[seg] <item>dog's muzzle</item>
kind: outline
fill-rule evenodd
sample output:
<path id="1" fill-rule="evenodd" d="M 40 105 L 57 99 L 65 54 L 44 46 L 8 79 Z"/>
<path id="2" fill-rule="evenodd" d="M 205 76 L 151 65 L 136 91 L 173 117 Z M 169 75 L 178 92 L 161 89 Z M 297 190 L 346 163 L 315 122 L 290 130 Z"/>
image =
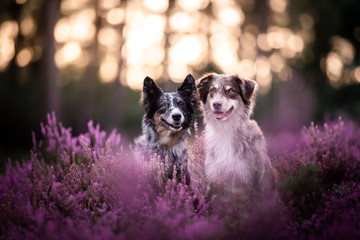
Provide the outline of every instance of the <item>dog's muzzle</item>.
<path id="1" fill-rule="evenodd" d="M 161 119 L 164 124 L 172 130 L 174 131 L 178 131 L 182 129 L 182 125 L 181 116 L 180 114 L 178 115 L 172 115 L 172 119 L 173 121 L 174 122 L 170 123 L 163 118 Z"/>
<path id="2" fill-rule="evenodd" d="M 225 111 L 216 110 L 216 108 L 213 112 L 214 116 L 217 120 L 220 120 L 225 118 L 231 114 L 234 108 L 233 105 L 230 109 L 225 112 Z"/>

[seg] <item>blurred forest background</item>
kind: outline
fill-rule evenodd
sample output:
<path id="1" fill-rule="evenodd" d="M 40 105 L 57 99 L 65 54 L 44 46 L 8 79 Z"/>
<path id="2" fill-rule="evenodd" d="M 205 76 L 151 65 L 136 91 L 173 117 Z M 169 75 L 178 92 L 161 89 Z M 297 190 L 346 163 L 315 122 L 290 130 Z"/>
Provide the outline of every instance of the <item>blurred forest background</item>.
<path id="1" fill-rule="evenodd" d="M 173 91 L 189 72 L 197 78 L 204 73 L 212 71 L 231 74 L 238 73 L 247 78 L 255 79 L 259 84 L 260 88 L 254 117 L 267 134 L 297 131 L 311 121 L 319 122 L 340 116 L 360 123 L 360 1 L 352 0 L 172 0 L 0 0 L 0 160 L 2 169 L 8 157 L 19 159 L 28 154 L 32 144 L 32 131 L 40 135 L 40 121 L 46 121 L 46 113 L 55 111 L 58 119 L 66 126 L 72 127 L 74 135 L 85 131 L 89 120 L 93 120 L 106 130 L 117 128 L 124 139 L 129 141 L 141 131 L 142 108 L 138 103 L 144 76 L 150 76 L 166 90 Z"/>

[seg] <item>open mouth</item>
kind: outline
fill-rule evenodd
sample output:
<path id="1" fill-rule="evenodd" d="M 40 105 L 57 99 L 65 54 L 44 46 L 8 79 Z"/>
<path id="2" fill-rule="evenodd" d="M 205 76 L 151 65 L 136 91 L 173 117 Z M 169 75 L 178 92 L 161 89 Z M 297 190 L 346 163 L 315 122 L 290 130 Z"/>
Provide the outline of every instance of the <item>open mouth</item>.
<path id="1" fill-rule="evenodd" d="M 173 124 L 168 123 L 165 119 L 161 118 L 162 122 L 171 129 L 175 130 L 176 131 L 180 130 L 182 128 L 181 123 L 182 122 L 177 122 Z"/>
<path id="2" fill-rule="evenodd" d="M 217 111 L 216 112 L 214 111 L 213 113 L 215 118 L 219 120 L 220 120 L 230 115 L 232 112 L 234 108 L 233 105 L 229 110 L 225 112 L 221 112 Z"/>

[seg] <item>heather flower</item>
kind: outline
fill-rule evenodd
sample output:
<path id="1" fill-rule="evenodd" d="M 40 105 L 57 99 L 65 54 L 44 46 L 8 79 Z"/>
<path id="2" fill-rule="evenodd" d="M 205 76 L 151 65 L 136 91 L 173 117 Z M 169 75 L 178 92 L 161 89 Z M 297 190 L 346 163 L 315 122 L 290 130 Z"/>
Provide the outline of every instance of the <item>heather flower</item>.
<path id="1" fill-rule="evenodd" d="M 304 128 L 301 139 L 295 151 L 275 159 L 275 164 L 280 174 L 280 190 L 282 197 L 293 223 L 289 224 L 293 226 L 297 229 L 298 233 L 304 236 L 313 236 L 316 238 L 329 237 L 326 232 L 333 232 L 325 229 L 327 229 L 331 226 L 340 231 L 351 231 L 345 235 L 353 237 L 357 236 L 357 232 L 347 220 L 347 216 L 352 216 L 351 213 L 358 213 L 358 203 L 360 199 L 357 194 L 357 188 L 351 186 L 358 186 L 360 173 L 360 157 L 359 153 L 360 149 L 360 129 L 350 122 L 344 122 L 340 117 L 338 122 L 325 123 L 323 126 L 317 126 L 312 123 L 308 128 Z M 347 201 L 349 196 L 354 196 L 351 201 Z M 352 219 L 353 222 L 359 223 L 358 219 Z"/>
<path id="2" fill-rule="evenodd" d="M 228 199 L 217 192 L 206 183 L 204 172 L 205 151 L 204 136 L 195 123 L 195 135 L 189 146 L 189 170 L 192 176 L 191 185 L 186 185 L 183 181 L 169 180 L 165 173 L 167 161 L 162 162 L 158 156 L 145 156 L 129 147 L 121 145 L 121 137 L 114 129 L 109 135 L 90 120 L 87 131 L 79 136 L 73 136 L 70 128 L 65 128 L 51 112 L 47 117 L 47 124 L 40 124 L 42 136 L 38 141 L 33 133 L 33 148 L 28 161 L 8 163 L 5 174 L 0 177 L 0 238 L 9 239 L 51 239 L 55 237 L 65 239 L 226 239 L 253 239 L 272 238 L 276 239 L 313 238 L 335 239 L 341 237 L 356 239 L 360 237 L 358 226 L 360 219 L 360 169 L 359 165 L 360 157 L 359 128 L 351 122 L 340 121 L 319 126 L 312 124 L 299 134 L 288 134 L 279 138 L 290 139 L 288 146 L 270 142 L 277 137 L 270 138 L 269 149 L 280 176 L 279 188 L 280 198 L 274 192 L 250 202 L 245 199 Z"/>

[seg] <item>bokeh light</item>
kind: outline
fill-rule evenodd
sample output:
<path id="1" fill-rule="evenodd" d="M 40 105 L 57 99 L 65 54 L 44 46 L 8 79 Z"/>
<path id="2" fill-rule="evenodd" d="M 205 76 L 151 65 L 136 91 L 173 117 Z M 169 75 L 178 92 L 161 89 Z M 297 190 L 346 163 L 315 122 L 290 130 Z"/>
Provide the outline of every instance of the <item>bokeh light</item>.
<path id="1" fill-rule="evenodd" d="M 287 0 L 270 0 L 269 3 L 270 6 L 273 11 L 279 13 L 283 13 L 286 9 L 288 3 Z"/>
<path id="2" fill-rule="evenodd" d="M 191 12 L 194 12 L 204 8 L 208 5 L 209 1 L 210 0 L 178 0 L 177 3 L 183 10 Z"/>
<path id="3" fill-rule="evenodd" d="M 106 18 L 107 22 L 113 25 L 116 25 L 122 23 L 124 19 L 124 10 L 120 8 L 113 8 L 115 9 L 110 9 L 106 16 Z"/>
<path id="4" fill-rule="evenodd" d="M 28 1 L 26 0 L 16 0 L 16 3 L 19 4 L 24 4 Z"/>
<path id="5" fill-rule="evenodd" d="M 340 79 L 343 69 L 343 62 L 342 62 L 340 57 L 339 54 L 338 54 L 334 52 L 330 52 L 327 57 L 326 60 L 326 73 L 331 82 L 334 83 Z"/>
<path id="6" fill-rule="evenodd" d="M 357 82 L 360 83 L 360 67 L 356 67 L 354 71 L 353 72 L 354 77 Z"/>
<path id="7" fill-rule="evenodd" d="M 115 80 L 118 75 L 119 68 L 118 65 L 118 61 L 116 57 L 114 56 L 106 56 L 101 63 L 99 70 L 99 76 L 101 81 L 105 83 L 111 82 Z"/>
<path id="8" fill-rule="evenodd" d="M 114 8 L 119 6 L 121 1 L 119 0 L 99 0 L 98 3 L 99 7 L 102 9 L 106 9 L 106 10 Z"/>
<path id="9" fill-rule="evenodd" d="M 20 26 L 20 31 L 22 35 L 26 36 L 30 36 L 34 34 L 36 29 L 36 26 L 33 18 L 29 16 L 27 16 L 21 21 Z"/>
<path id="10" fill-rule="evenodd" d="M 16 58 L 16 62 L 19 67 L 24 67 L 28 65 L 32 59 L 33 57 L 33 53 L 32 49 L 28 48 L 24 48 L 18 53 Z"/>
<path id="11" fill-rule="evenodd" d="M 241 25 L 244 21 L 244 17 L 245 19 L 244 13 L 239 9 L 232 8 L 230 7 L 225 7 L 227 8 L 222 8 L 219 12 L 218 16 L 221 22 L 226 25 L 231 26 L 236 26 Z"/>
<path id="12" fill-rule="evenodd" d="M 140 90 L 143 79 L 147 74 L 161 82 L 170 79 L 175 82 L 180 82 L 189 73 L 203 72 L 210 65 L 215 67 L 218 71 L 230 74 L 237 74 L 257 80 L 263 93 L 270 91 L 274 81 L 287 81 L 292 75 L 294 65 L 300 68 L 315 60 L 312 45 L 315 39 L 315 15 L 310 11 L 299 12 L 296 27 L 290 27 L 290 19 L 289 0 L 268 0 L 266 7 L 269 12 L 266 18 L 267 24 L 263 26 L 259 23 L 259 19 L 247 18 L 249 12 L 255 9 L 256 1 L 216 0 L 144 0 L 127 1 L 115 0 L 100 0 L 95 2 L 88 0 L 61 0 L 60 5 L 60 16 L 57 20 L 54 30 L 54 37 L 56 44 L 55 62 L 58 69 L 65 70 L 70 67 L 81 72 L 86 68 L 96 67 L 98 80 L 102 83 L 112 82 L 116 80 L 133 89 Z M 31 39 L 38 31 L 35 17 L 28 12 L 20 14 L 20 22 L 8 20 L 0 24 L 0 71 L 4 71 L 13 58 L 19 67 L 24 67 L 41 58 L 43 49 L 39 41 L 25 45 L 19 50 L 15 49 L 19 32 L 25 39 Z M 332 36 L 328 43 L 332 50 L 324 54 L 321 63 L 321 68 L 333 87 L 359 82 L 359 73 L 354 45 L 351 41 L 341 36 Z M 354 36 L 360 36 L 360 28 L 354 28 Z M 16 0 L 16 4 L 25 4 L 27 0 Z"/>
<path id="13" fill-rule="evenodd" d="M 2 71 L 6 69 L 12 59 L 15 55 L 15 40 L 14 40 L 17 36 L 19 31 L 19 27 L 15 21 L 4 21 L 0 26 L 0 71 Z"/>
<path id="14" fill-rule="evenodd" d="M 168 0 L 144 0 L 144 5 L 150 10 L 158 13 L 162 13 L 166 11 L 168 8 L 169 4 Z"/>

